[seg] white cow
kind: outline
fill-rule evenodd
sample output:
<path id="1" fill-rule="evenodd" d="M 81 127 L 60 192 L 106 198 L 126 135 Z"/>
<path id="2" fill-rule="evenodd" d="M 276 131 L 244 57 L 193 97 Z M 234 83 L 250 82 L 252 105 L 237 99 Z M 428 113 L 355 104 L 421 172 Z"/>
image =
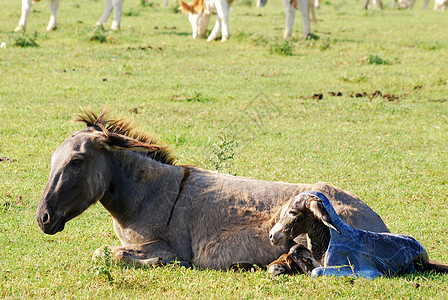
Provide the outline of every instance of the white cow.
<path id="1" fill-rule="evenodd" d="M 104 12 L 103 14 L 97 23 L 98 26 L 104 26 L 113 9 L 114 11 L 114 19 L 110 28 L 115 31 L 119 30 L 122 12 L 123 0 L 107 0 Z M 28 15 L 30 11 L 32 1 L 37 2 L 41 0 L 22 0 L 22 12 L 20 20 L 16 29 L 15 30 L 16 32 L 24 30 L 26 26 L 27 22 Z M 46 29 L 47 31 L 51 31 L 57 29 L 57 12 L 59 4 L 59 0 L 50 0 L 50 5 L 51 15 L 49 23 Z"/>
<path id="2" fill-rule="evenodd" d="M 316 4 L 315 0 L 282 0 L 285 12 L 286 18 L 286 26 L 284 34 L 284 38 L 291 37 L 294 23 L 296 10 L 299 9 L 301 13 L 302 17 L 303 29 L 303 33 L 304 37 L 308 37 L 311 35 L 310 26 L 310 10 L 313 22 L 317 24 L 317 20 L 315 16 L 315 8 Z M 257 7 L 260 7 L 266 4 L 267 0 L 257 0 Z"/>
<path id="3" fill-rule="evenodd" d="M 398 2 L 398 7 L 401 8 L 412 8 L 414 5 L 416 0 L 393 0 L 392 5 L 394 8 Z M 426 9 L 428 4 L 429 0 L 425 0 L 424 2 L 423 9 Z M 436 6 L 435 5 L 434 10 L 437 10 Z M 441 2 L 439 1 L 441 0 L 436 0 L 436 5 L 438 1 Z"/>
<path id="4" fill-rule="evenodd" d="M 370 8 L 376 7 L 377 8 L 383 9 L 383 5 L 381 0 L 366 0 L 364 6 L 364 7 L 366 10 Z"/>
<path id="5" fill-rule="evenodd" d="M 229 23 L 228 19 L 229 15 L 229 9 L 234 0 L 194 0 L 188 4 L 180 0 L 181 9 L 189 14 L 188 18 L 192 26 L 193 34 L 193 38 L 196 39 L 204 37 L 212 14 L 216 15 L 216 23 L 211 33 L 207 39 L 207 41 L 212 41 L 218 38 L 220 32 L 222 36 L 221 41 L 224 42 L 229 38 Z"/>
<path id="6" fill-rule="evenodd" d="M 440 10 L 445 11 L 448 5 L 448 0 L 435 0 L 434 10 Z"/>

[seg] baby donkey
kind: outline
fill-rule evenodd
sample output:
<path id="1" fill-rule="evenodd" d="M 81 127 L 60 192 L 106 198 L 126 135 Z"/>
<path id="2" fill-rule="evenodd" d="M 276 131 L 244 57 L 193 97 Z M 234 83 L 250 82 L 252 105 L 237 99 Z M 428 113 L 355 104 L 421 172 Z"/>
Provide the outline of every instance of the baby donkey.
<path id="1" fill-rule="evenodd" d="M 269 266 L 269 272 L 275 275 L 291 271 L 295 268 L 301 273 L 311 273 L 312 278 L 323 275 L 344 276 L 350 276 L 372 278 L 410 273 L 417 271 L 434 271 L 442 273 L 448 272 L 448 266 L 429 260 L 427 252 L 421 244 L 412 237 L 400 234 L 384 233 L 379 233 L 355 229 L 342 221 L 325 195 L 319 192 L 305 192 L 296 196 L 291 202 L 288 208 L 270 231 L 270 242 L 275 245 L 280 245 L 294 238 L 303 233 L 307 234 L 309 241 L 309 251 L 303 247 L 296 246 L 291 249 L 289 254 L 283 255 Z"/>

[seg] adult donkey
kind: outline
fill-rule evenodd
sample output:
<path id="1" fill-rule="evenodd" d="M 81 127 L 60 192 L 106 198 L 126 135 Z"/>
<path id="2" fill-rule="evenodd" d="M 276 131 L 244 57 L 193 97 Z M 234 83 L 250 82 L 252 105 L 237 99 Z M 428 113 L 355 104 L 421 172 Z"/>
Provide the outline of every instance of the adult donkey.
<path id="1" fill-rule="evenodd" d="M 107 0 L 104 12 L 97 23 L 98 26 L 104 26 L 113 9 L 114 11 L 114 18 L 111 26 L 111 30 L 119 30 L 122 12 L 123 0 Z M 22 13 L 18 25 L 15 30 L 16 32 L 23 31 L 26 26 L 28 17 L 31 7 L 32 0 L 22 0 Z M 47 31 L 51 31 L 57 29 L 57 13 L 59 4 L 59 0 L 50 0 L 50 7 L 51 15 L 49 23 L 46 29 Z M 34 0 L 35 3 L 41 0 Z"/>
<path id="2" fill-rule="evenodd" d="M 326 183 L 308 184 L 294 184 L 264 181 L 222 174 L 195 167 L 175 165 L 173 156 L 167 147 L 158 145 L 149 135 L 137 130 L 125 119 L 114 120 L 109 118 L 105 110 L 98 116 L 91 111 L 86 111 L 76 119 L 88 125 L 83 130 L 76 132 L 61 144 L 52 155 L 50 177 L 37 208 L 36 219 L 39 226 L 46 234 L 54 234 L 63 230 L 66 222 L 79 215 L 98 200 L 114 218 L 114 229 L 121 242 L 122 247 L 112 247 L 113 258 L 127 263 L 141 265 L 166 264 L 178 259 L 184 265 L 193 264 L 201 268 L 226 269 L 237 261 L 265 266 L 288 250 L 290 245 L 272 246 L 269 240 L 269 230 L 278 221 L 282 209 L 286 209 L 290 200 L 300 192 L 315 190 L 325 193 L 343 220 L 357 228 L 388 233 L 387 227 L 376 213 L 354 195 Z"/>

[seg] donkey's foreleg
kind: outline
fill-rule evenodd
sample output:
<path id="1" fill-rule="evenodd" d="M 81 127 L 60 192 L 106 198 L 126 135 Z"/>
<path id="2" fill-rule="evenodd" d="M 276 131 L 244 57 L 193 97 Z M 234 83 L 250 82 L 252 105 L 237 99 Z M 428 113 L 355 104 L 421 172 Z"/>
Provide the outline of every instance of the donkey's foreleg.
<path id="1" fill-rule="evenodd" d="M 56 29 L 57 27 L 57 13 L 59 4 L 59 0 L 50 0 L 50 7 L 51 15 L 49 23 L 46 29 L 48 31 L 52 31 Z"/>
<path id="2" fill-rule="evenodd" d="M 282 0 L 283 2 L 285 13 L 286 18 L 286 22 L 284 36 L 285 39 L 290 37 L 292 34 L 293 27 L 294 23 L 296 10 L 291 4 L 291 0 Z M 300 0 L 302 1 L 304 0 Z"/>
<path id="3" fill-rule="evenodd" d="M 178 257 L 173 249 L 162 241 L 154 241 L 143 244 L 120 247 L 121 246 L 111 247 L 112 260 L 130 265 L 141 266 L 156 266 L 170 264 L 176 262 L 185 267 L 190 267 L 189 263 Z M 103 248 L 99 248 L 94 252 L 94 257 L 101 257 L 102 255 Z"/>
<path id="4" fill-rule="evenodd" d="M 14 31 L 17 32 L 19 32 L 25 29 L 27 22 L 27 20 L 31 6 L 31 4 L 32 0 L 22 0 L 22 12 L 21 17 L 17 26 Z"/>
<path id="5" fill-rule="evenodd" d="M 120 28 L 121 19 L 122 13 L 122 9 L 124 0 L 112 0 L 112 2 L 114 10 L 114 19 L 111 26 L 111 30 L 116 31 L 118 31 Z"/>

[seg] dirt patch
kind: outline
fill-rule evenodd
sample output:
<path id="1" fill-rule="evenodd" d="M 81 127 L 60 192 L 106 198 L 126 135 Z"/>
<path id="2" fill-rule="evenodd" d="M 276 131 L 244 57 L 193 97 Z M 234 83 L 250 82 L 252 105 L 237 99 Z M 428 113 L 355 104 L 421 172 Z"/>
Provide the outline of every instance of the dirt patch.
<path id="1" fill-rule="evenodd" d="M 149 51 L 154 50 L 159 51 L 163 51 L 164 49 L 164 47 L 162 46 L 156 46 L 156 47 L 149 45 L 145 45 L 147 46 L 142 46 L 130 47 L 130 46 L 126 49 L 129 50 L 136 50 Z"/>
<path id="2" fill-rule="evenodd" d="M 0 157 L 0 162 L 13 162 L 14 160 L 14 159 L 6 157 Z"/>
<path id="3" fill-rule="evenodd" d="M 378 90 L 376 90 L 370 93 L 365 92 L 361 92 L 353 93 L 349 95 L 352 98 L 368 98 L 371 100 L 375 98 L 382 98 L 387 100 L 391 102 L 400 100 L 400 96 L 399 95 L 391 94 L 388 93 L 384 94 L 380 91 Z"/>
<path id="4" fill-rule="evenodd" d="M 311 99 L 320 100 L 324 99 L 323 98 L 323 94 L 321 93 L 315 93 L 312 97 L 311 95 Z"/>

